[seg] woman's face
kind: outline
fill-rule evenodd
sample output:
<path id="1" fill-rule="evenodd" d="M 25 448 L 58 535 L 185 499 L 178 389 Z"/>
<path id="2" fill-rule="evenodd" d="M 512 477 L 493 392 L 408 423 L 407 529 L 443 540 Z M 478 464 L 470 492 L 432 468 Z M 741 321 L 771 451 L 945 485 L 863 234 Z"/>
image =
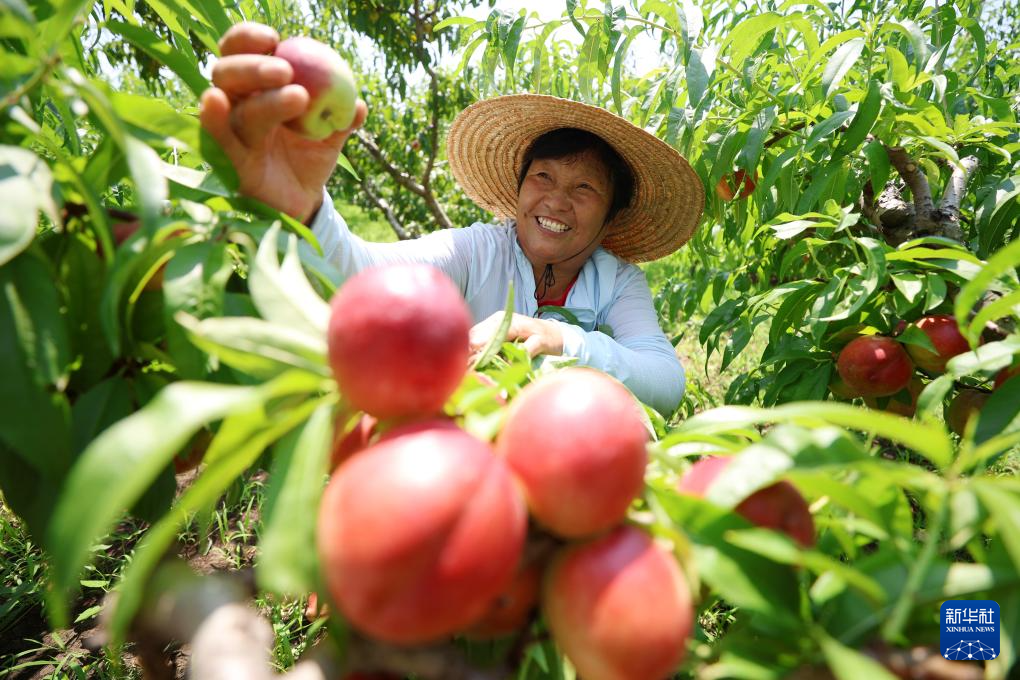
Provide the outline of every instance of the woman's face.
<path id="1" fill-rule="evenodd" d="M 541 159 L 532 161 L 519 191 L 516 216 L 518 237 L 525 254 L 534 265 L 556 264 L 579 253 L 577 262 L 582 262 L 597 248 L 605 234 L 601 233 L 611 202 L 613 189 L 608 170 L 590 151 L 579 155 L 562 159 Z"/>

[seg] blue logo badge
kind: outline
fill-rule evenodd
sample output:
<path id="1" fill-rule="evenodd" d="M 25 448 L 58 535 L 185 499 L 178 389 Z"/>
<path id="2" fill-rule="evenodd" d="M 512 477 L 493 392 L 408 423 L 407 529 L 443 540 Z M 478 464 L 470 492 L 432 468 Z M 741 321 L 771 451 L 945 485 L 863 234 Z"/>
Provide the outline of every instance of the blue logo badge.
<path id="1" fill-rule="evenodd" d="M 1000 609 L 998 604 L 991 600 L 950 600 L 943 603 L 941 609 L 941 654 L 948 660 L 966 660 L 982 661 L 994 659 L 998 656 L 1000 649 Z"/>

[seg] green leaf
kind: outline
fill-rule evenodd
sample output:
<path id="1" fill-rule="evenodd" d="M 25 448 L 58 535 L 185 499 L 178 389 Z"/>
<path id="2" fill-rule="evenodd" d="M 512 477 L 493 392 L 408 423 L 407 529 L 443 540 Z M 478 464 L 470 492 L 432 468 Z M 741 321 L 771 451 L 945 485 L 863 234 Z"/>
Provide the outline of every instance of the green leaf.
<path id="1" fill-rule="evenodd" d="M 168 186 L 167 181 L 162 172 L 162 163 L 157 153 L 150 147 L 133 136 L 127 136 L 125 140 L 125 154 L 127 161 L 136 190 L 143 208 L 143 215 L 149 215 L 150 223 L 162 209 L 168 195 Z"/>
<path id="2" fill-rule="evenodd" d="M 864 147 L 868 162 L 871 182 L 874 194 L 876 198 L 881 194 L 889 177 L 891 165 L 885 148 L 881 141 L 877 140 L 873 140 Z"/>
<path id="3" fill-rule="evenodd" d="M 348 173 L 356 182 L 360 182 L 360 177 L 356 170 L 347 157 L 341 152 L 338 157 L 338 165 Z"/>
<path id="4" fill-rule="evenodd" d="M 40 53 L 53 51 L 61 45 L 76 29 L 76 19 L 82 14 L 88 12 L 94 3 L 94 0 L 68 0 L 65 2 L 55 3 L 55 12 L 48 18 L 38 23 L 37 28 L 38 41 L 36 47 Z M 39 17 L 40 13 L 37 8 L 36 13 Z"/>
<path id="5" fill-rule="evenodd" d="M 977 428 L 973 435 L 975 444 L 981 444 L 999 435 L 1007 435 L 1020 429 L 1020 380 L 1009 380 L 996 389 L 981 409 L 978 417 Z"/>
<path id="6" fill-rule="evenodd" d="M 624 64 L 631 43 L 638 31 L 630 31 L 618 48 L 615 55 L 613 65 L 613 71 L 611 77 L 611 90 L 615 108 L 618 115 L 623 115 L 623 102 L 621 88 L 621 84 L 622 74 L 624 70 Z"/>
<path id="7" fill-rule="evenodd" d="M 210 85 L 201 73 L 196 63 L 186 57 L 184 53 L 175 49 L 173 45 L 146 28 L 117 21 L 107 21 L 105 27 L 110 31 L 119 35 L 136 47 L 157 61 L 171 69 L 197 97 Z"/>
<path id="8" fill-rule="evenodd" d="M 282 266 L 278 260 L 278 239 L 281 227 L 277 223 L 267 233 L 259 246 L 257 254 L 253 259 L 249 280 L 249 286 L 253 301 L 260 314 L 265 320 L 295 329 L 315 337 L 325 338 L 330 316 L 330 306 L 313 289 L 304 274 L 298 254 L 296 236 L 290 235 L 287 240 L 287 251 Z"/>
<path id="9" fill-rule="evenodd" d="M 731 544 L 767 558 L 775 562 L 796 566 L 803 566 L 820 575 L 825 574 L 841 579 L 858 590 L 877 606 L 885 604 L 887 597 L 881 586 L 873 579 L 849 566 L 819 551 L 803 549 L 785 534 L 773 530 L 761 528 L 742 530 L 732 530 L 726 533 L 725 539 Z"/>
<path id="10" fill-rule="evenodd" d="M 927 63 L 930 56 L 930 51 L 926 37 L 924 33 L 917 23 L 909 19 L 903 19 L 898 22 L 892 21 L 886 23 L 882 28 L 883 32 L 890 30 L 898 30 L 907 37 L 911 44 L 915 71 L 920 73 Z"/>
<path id="11" fill-rule="evenodd" d="M 976 374 L 981 371 L 995 371 L 1010 365 L 1013 360 L 1014 355 L 1020 353 L 1020 336 L 1012 335 L 1003 340 L 977 346 L 974 350 L 953 357 L 946 363 L 947 374 L 957 377 Z"/>
<path id="12" fill-rule="evenodd" d="M 731 30 L 722 44 L 723 48 L 730 46 L 731 65 L 738 70 L 742 68 L 746 60 L 758 46 L 763 35 L 785 23 L 789 19 L 773 12 L 759 13 L 744 20 Z"/>
<path id="13" fill-rule="evenodd" d="M 919 298 L 924 290 L 925 283 L 920 276 L 912 272 L 899 272 L 891 276 L 892 281 L 899 292 L 909 301 L 913 301 Z"/>
<path id="14" fill-rule="evenodd" d="M 485 22 L 480 22 L 472 17 L 462 16 L 451 16 L 438 23 L 433 26 L 433 34 L 450 26 L 465 25 L 472 25 Z"/>
<path id="15" fill-rule="evenodd" d="M 133 306 L 143 291 L 146 283 L 154 274 L 170 252 L 176 249 L 182 239 L 166 236 L 181 228 L 189 229 L 189 224 L 171 223 L 159 228 L 158 232 L 151 239 L 149 232 L 140 229 L 117 248 L 113 264 L 99 303 L 99 316 L 103 331 L 112 352 L 119 355 L 126 337 L 130 340 Z M 159 237 L 167 238 L 161 241 Z"/>
<path id="16" fill-rule="evenodd" d="M 27 4 L 22 0 L 3 0 L 0 3 L 5 9 L 18 17 L 23 23 L 31 24 L 35 24 L 35 18 Z"/>
<path id="17" fill-rule="evenodd" d="M 64 293 L 64 316 L 69 336 L 71 360 L 78 364 L 70 376 L 69 388 L 77 393 L 87 391 L 105 376 L 113 360 L 100 323 L 99 305 L 95 302 L 101 298 L 106 280 L 106 266 L 95 252 L 95 247 L 85 235 L 73 234 L 61 239 L 64 250 L 58 260 L 60 284 Z"/>
<path id="18" fill-rule="evenodd" d="M 818 145 L 821 140 L 831 134 L 856 114 L 852 111 L 837 111 L 823 121 L 813 127 L 811 134 L 804 146 L 804 152 L 808 151 Z"/>
<path id="19" fill-rule="evenodd" d="M 110 102 L 119 117 L 130 125 L 163 138 L 179 140 L 190 150 L 197 152 L 200 146 L 200 125 L 197 117 L 182 114 L 164 101 L 146 96 L 113 91 L 110 95 Z"/>
<path id="20" fill-rule="evenodd" d="M 504 316 L 496 332 L 474 362 L 472 366 L 472 370 L 478 370 L 488 364 L 499 351 L 506 339 L 511 324 L 514 311 L 514 288 L 512 280 L 508 287 L 508 292 L 504 310 Z"/>
<path id="21" fill-rule="evenodd" d="M 731 544 L 726 538 L 732 530 L 752 528 L 748 521 L 739 515 L 699 498 L 680 494 L 673 490 L 656 488 L 655 496 L 675 526 L 690 538 L 699 575 L 729 602 L 751 612 L 772 624 L 783 627 L 795 627 L 799 618 L 797 612 L 797 585 L 793 570 L 786 565 L 781 565 Z"/>
<path id="22" fill-rule="evenodd" d="M 47 216 L 54 226 L 61 224 L 52 194 L 53 178 L 49 167 L 35 154 L 29 150 L 10 146 L 0 146 L 0 204 L 3 208 L 0 212 L 0 266 L 4 265 L 29 246 L 35 236 L 40 212 Z"/>
<path id="23" fill-rule="evenodd" d="M 1020 175 L 1015 175 L 1001 181 L 984 199 L 977 212 L 976 220 L 979 243 L 979 253 L 985 257 L 992 248 L 998 247 L 1004 238 L 1007 230 L 1011 224 L 1015 224 L 1017 220 L 1017 197 L 1020 193 Z"/>
<path id="24" fill-rule="evenodd" d="M 52 581 L 53 585 L 52 614 L 58 625 L 66 621 L 67 611 L 65 597 L 77 583 L 93 545 L 140 496 L 198 429 L 238 409 L 250 408 L 265 398 L 265 394 L 256 388 L 181 382 L 170 385 L 156 396 L 145 408 L 122 420 L 106 430 L 88 446 L 71 469 L 50 523 L 46 545 L 53 562 Z"/>
<path id="25" fill-rule="evenodd" d="M 986 62 L 985 57 L 987 48 L 985 35 L 984 31 L 978 22 L 973 17 L 961 17 L 958 23 L 970 33 L 976 47 L 977 51 L 975 62 L 975 73 L 979 72 Z"/>
<path id="26" fill-rule="evenodd" d="M 127 160 L 142 210 L 142 220 L 148 229 L 152 229 L 158 217 L 162 212 L 167 195 L 166 181 L 160 171 L 160 160 L 155 151 L 139 140 L 127 133 L 122 122 L 113 109 L 105 93 L 106 87 L 89 81 L 76 72 L 71 71 L 69 77 L 77 93 L 88 106 L 91 114 L 108 135 L 112 138 Z"/>
<path id="27" fill-rule="evenodd" d="M 210 2 L 199 0 L 181 0 L 181 4 L 190 9 L 190 13 L 184 14 L 181 18 L 201 17 L 215 30 L 214 36 L 217 41 L 236 22 L 228 16 L 225 8 L 231 6 L 224 3 Z"/>
<path id="28" fill-rule="evenodd" d="M 128 382 L 119 375 L 108 378 L 80 396 L 72 407 L 73 432 L 73 449 L 76 453 L 84 450 L 88 444 L 111 425 L 131 414 L 134 409 L 133 394 Z"/>
<path id="29" fill-rule="evenodd" d="M 840 45 L 829 61 L 823 71 L 822 80 L 823 91 L 826 98 L 831 97 L 843 79 L 860 57 L 865 45 L 865 40 L 861 38 L 854 38 Z"/>
<path id="30" fill-rule="evenodd" d="M 194 379 L 204 377 L 208 367 L 205 355 L 188 341 L 184 331 L 173 319 L 178 312 L 184 312 L 198 319 L 220 316 L 224 313 L 225 287 L 234 268 L 225 243 L 205 241 L 186 245 L 177 250 L 166 266 L 163 285 L 164 303 L 164 317 L 168 348 L 182 377 Z"/>
<path id="31" fill-rule="evenodd" d="M 71 454 L 68 402 L 61 391 L 52 391 L 54 383 L 63 381 L 67 365 L 67 338 L 60 312 L 59 298 L 50 270 L 31 250 L 0 268 L 0 376 L 0 438 L 24 459 L 25 463 L 36 468 L 44 475 L 59 478 L 69 466 Z"/>
<path id="32" fill-rule="evenodd" d="M 1020 266 L 1020 238 L 1009 244 L 994 254 L 975 276 L 961 289 L 956 298 L 954 306 L 954 313 L 962 331 L 972 346 L 976 344 L 983 328 L 979 327 L 975 328 L 968 321 L 968 315 L 984 294 L 1001 275 Z"/>
<path id="33" fill-rule="evenodd" d="M 506 40 L 503 45 L 503 54 L 504 62 L 511 77 L 515 69 L 520 39 L 526 23 L 526 16 L 522 15 L 515 20 L 510 29 Z"/>
<path id="34" fill-rule="evenodd" d="M 315 589 L 317 581 L 316 525 L 319 503 L 328 469 L 333 426 L 332 406 L 324 403 L 316 410 L 305 424 L 282 440 L 277 448 L 263 512 L 264 521 L 256 574 L 260 588 L 281 595 L 301 596 Z"/>
<path id="35" fill-rule="evenodd" d="M 902 344 L 916 346 L 932 352 L 938 353 L 928 334 L 923 331 L 915 325 L 911 324 L 895 339 Z"/>
<path id="36" fill-rule="evenodd" d="M 821 648 L 830 669 L 838 680 L 859 680 L 863 678 L 878 680 L 896 680 L 896 676 L 874 659 L 844 645 L 829 635 L 823 629 L 817 628 L 812 633 Z"/>
<path id="37" fill-rule="evenodd" d="M 233 367 L 260 378 L 266 379 L 295 368 L 320 377 L 328 377 L 332 374 L 328 364 L 325 336 L 311 335 L 301 330 L 280 324 L 274 324 L 258 318 L 240 317 L 208 318 L 200 321 L 180 311 L 175 319 L 186 331 L 196 346 Z"/>
<path id="38" fill-rule="evenodd" d="M 30 251 L 7 265 L 0 273 L 0 283 L 5 305 L 20 352 L 21 359 L 31 373 L 36 384 L 41 388 L 55 387 L 62 391 L 66 384 L 70 360 L 68 335 L 62 312 L 63 302 L 53 281 L 53 273 L 47 262 Z"/>
<path id="39" fill-rule="evenodd" d="M 911 421 L 894 415 L 832 402 L 804 402 L 787 404 L 771 409 L 764 409 L 736 406 L 721 407 L 701 413 L 685 421 L 678 429 L 685 432 L 713 433 L 726 431 L 736 427 L 764 423 L 794 422 L 808 426 L 822 422 L 867 432 L 894 440 L 912 448 L 943 469 L 951 462 L 953 451 L 951 442 L 944 429 Z"/>
<path id="40" fill-rule="evenodd" d="M 1020 494 L 1013 492 L 1006 486 L 991 478 L 972 480 L 972 486 L 988 512 L 990 520 L 997 530 L 996 536 L 1005 548 L 1013 564 L 1014 568 L 1020 571 Z"/>
<path id="41" fill-rule="evenodd" d="M 882 103 L 880 90 L 877 83 L 871 80 L 864 98 L 859 104 L 855 114 L 848 128 L 840 137 L 838 153 L 845 155 L 853 152 L 867 137 L 879 116 Z"/>
<path id="42" fill-rule="evenodd" d="M 307 419 L 310 413 L 320 406 L 321 400 L 308 399 L 298 405 L 267 416 L 260 404 L 237 411 L 225 420 L 206 454 L 206 467 L 168 513 L 147 532 L 136 549 L 119 585 L 119 595 L 110 625 L 110 631 L 114 644 L 122 643 L 126 632 L 143 600 L 149 584 L 149 578 L 189 517 L 196 513 L 209 510 L 237 478 L 256 463 L 267 446 Z M 281 389 L 289 380 L 285 379 L 278 385 Z"/>
<path id="43" fill-rule="evenodd" d="M 705 21 L 703 12 L 700 6 L 692 0 L 680 0 L 679 5 L 680 15 L 684 28 L 684 41 L 685 45 L 692 45 L 697 42 L 704 28 Z"/>

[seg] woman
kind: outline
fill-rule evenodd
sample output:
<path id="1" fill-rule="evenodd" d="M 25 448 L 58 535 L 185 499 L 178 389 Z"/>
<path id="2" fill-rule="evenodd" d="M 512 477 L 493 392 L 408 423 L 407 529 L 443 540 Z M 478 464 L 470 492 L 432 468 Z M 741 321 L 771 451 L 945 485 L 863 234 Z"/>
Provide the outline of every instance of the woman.
<path id="1" fill-rule="evenodd" d="M 667 255 L 691 238 L 705 201 L 701 183 L 686 161 L 671 147 L 623 119 L 599 108 L 543 95 L 512 95 L 478 102 L 461 113 L 451 127 L 447 148 L 452 172 L 469 197 L 504 221 L 498 225 L 478 224 L 429 234 L 417 240 L 386 244 L 367 243 L 351 234 L 323 189 L 346 138 L 365 121 L 367 108 L 360 100 L 352 127 L 320 142 L 306 140 L 283 125 L 302 114 L 309 100 L 304 88 L 290 83 L 293 74 L 287 62 L 270 56 L 278 40 L 275 30 L 256 24 L 240 24 L 226 33 L 220 44 L 223 57 L 213 68 L 214 87 L 202 94 L 201 123 L 221 145 L 238 170 L 241 192 L 310 224 L 327 257 L 347 275 L 376 264 L 397 261 L 427 262 L 441 268 L 459 285 L 477 322 L 470 335 L 473 350 L 483 347 L 498 327 L 509 286 L 514 284 L 515 310 L 508 339 L 522 341 L 530 354 L 564 354 L 617 377 L 643 401 L 668 416 L 678 405 L 684 390 L 684 371 L 659 325 L 643 272 L 633 264 Z M 566 314 L 540 307 L 566 308 Z"/>

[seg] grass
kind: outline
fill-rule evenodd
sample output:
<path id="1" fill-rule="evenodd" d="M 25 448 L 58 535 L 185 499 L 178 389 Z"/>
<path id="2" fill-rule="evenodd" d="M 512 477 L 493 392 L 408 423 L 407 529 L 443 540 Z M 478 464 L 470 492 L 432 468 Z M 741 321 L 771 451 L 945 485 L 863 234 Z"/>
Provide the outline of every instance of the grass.
<path id="1" fill-rule="evenodd" d="M 352 232 L 364 239 L 373 242 L 394 242 L 398 240 L 396 235 L 389 223 L 378 216 L 356 205 L 343 203 L 337 203 L 336 208 L 347 223 Z"/>
<path id="2" fill-rule="evenodd" d="M 0 501 L 0 632 L 0 678 L 34 679 L 63 678 L 139 678 L 141 674 L 130 658 L 104 652 L 95 655 L 83 644 L 96 623 L 101 600 L 123 566 L 129 545 L 133 545 L 140 533 L 138 523 L 125 522 L 104 546 L 103 555 L 82 578 L 83 593 L 73 612 L 76 619 L 72 629 L 51 632 L 44 616 L 43 599 L 47 567 L 44 554 L 31 538 L 24 524 Z"/>

